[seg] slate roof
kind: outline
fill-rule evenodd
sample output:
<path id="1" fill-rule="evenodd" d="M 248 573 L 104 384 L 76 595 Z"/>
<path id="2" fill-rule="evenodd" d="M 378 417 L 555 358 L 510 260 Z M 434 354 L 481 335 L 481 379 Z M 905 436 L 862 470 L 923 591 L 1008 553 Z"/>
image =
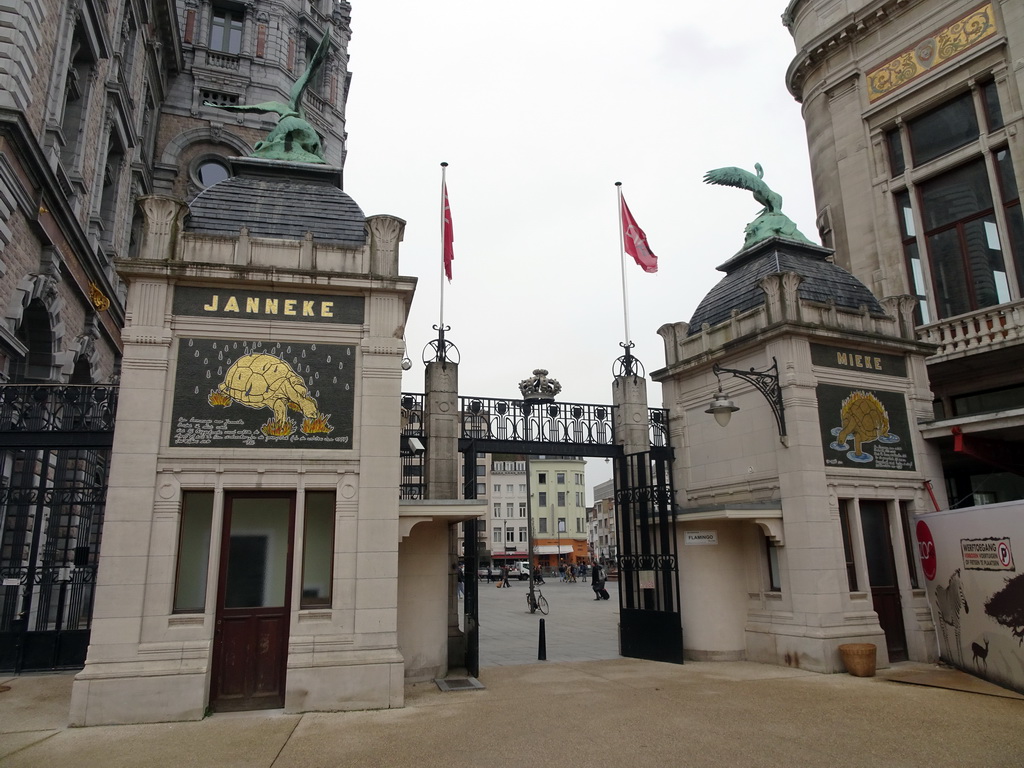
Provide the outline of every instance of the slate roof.
<path id="1" fill-rule="evenodd" d="M 876 298 L 867 287 L 849 272 L 826 260 L 832 251 L 814 246 L 809 246 L 778 238 L 773 238 L 735 256 L 717 269 L 726 272 L 726 276 L 704 297 L 691 318 L 688 335 L 700 333 L 702 324 L 716 325 L 728 319 L 734 309 L 743 312 L 765 304 L 765 294 L 758 284 L 763 277 L 781 272 L 795 272 L 804 278 L 797 291 L 801 299 L 821 303 L 832 301 L 838 306 L 856 310 L 865 305 L 871 314 L 883 315 L 884 311 Z"/>
<path id="2" fill-rule="evenodd" d="M 247 227 L 250 236 L 300 240 L 311 231 L 316 242 L 361 248 L 366 242 L 365 216 L 356 202 L 340 188 L 340 170 L 301 164 L 254 160 L 250 158 L 231 158 L 231 164 L 234 175 L 205 189 L 189 203 L 190 213 L 185 222 L 185 231 L 200 234 L 238 236 L 242 227 Z"/>

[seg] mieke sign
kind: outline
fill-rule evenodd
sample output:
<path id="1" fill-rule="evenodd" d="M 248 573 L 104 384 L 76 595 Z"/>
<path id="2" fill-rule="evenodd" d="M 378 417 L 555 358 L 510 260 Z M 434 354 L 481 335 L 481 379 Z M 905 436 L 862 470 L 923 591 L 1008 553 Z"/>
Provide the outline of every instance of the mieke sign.
<path id="1" fill-rule="evenodd" d="M 685 535 L 684 544 L 688 546 L 703 545 L 718 545 L 717 531 L 712 530 L 706 531 L 685 531 Z"/>

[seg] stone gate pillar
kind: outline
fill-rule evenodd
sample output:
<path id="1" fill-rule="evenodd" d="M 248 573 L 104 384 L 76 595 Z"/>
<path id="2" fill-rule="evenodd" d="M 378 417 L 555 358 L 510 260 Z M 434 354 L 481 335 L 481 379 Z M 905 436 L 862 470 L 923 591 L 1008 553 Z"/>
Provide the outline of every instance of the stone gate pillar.
<path id="1" fill-rule="evenodd" d="M 623 447 L 623 453 L 627 455 L 648 451 L 650 446 L 649 427 L 649 416 L 646 379 L 636 375 L 617 376 L 613 382 L 613 405 L 615 409 L 614 430 L 614 443 Z"/>
<path id="2" fill-rule="evenodd" d="M 458 364 L 449 361 L 443 362 L 434 361 L 426 364 L 425 381 L 425 409 L 424 418 L 427 447 L 424 464 L 426 499 L 457 499 L 463 497 L 460 492 L 458 439 L 459 435 L 458 388 Z"/>

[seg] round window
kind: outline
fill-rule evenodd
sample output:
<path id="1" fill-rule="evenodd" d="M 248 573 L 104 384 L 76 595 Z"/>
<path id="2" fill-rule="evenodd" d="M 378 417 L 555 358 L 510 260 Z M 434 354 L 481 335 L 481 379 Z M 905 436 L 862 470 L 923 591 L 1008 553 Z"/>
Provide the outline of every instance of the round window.
<path id="1" fill-rule="evenodd" d="M 226 165 L 219 160 L 205 159 L 199 163 L 196 169 L 196 176 L 200 185 L 205 188 L 224 180 L 228 178 L 230 174 Z"/>

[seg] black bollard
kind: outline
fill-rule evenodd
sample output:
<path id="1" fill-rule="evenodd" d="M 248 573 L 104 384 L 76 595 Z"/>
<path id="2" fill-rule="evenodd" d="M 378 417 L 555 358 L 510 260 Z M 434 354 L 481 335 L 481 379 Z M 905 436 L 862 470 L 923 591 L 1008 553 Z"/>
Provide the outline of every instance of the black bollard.
<path id="1" fill-rule="evenodd" d="M 539 624 L 539 637 L 538 656 L 538 660 L 547 660 L 546 649 L 545 619 L 541 618 Z"/>

